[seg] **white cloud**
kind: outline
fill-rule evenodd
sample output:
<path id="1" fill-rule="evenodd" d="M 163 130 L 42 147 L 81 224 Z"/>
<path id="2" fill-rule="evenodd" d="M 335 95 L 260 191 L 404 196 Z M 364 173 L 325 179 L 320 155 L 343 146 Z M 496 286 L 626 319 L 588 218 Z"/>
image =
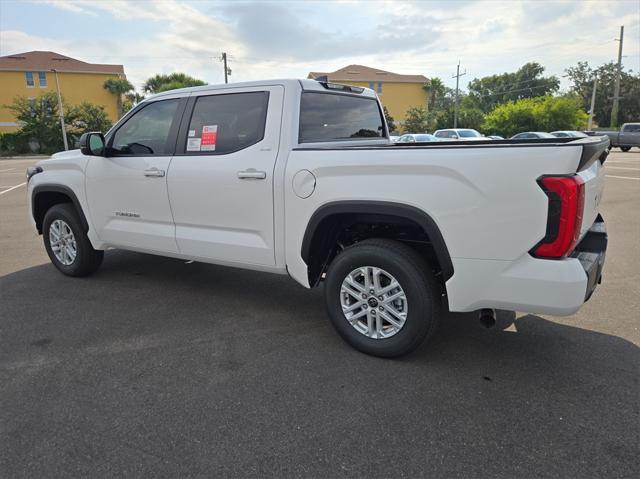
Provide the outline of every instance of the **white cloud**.
<path id="1" fill-rule="evenodd" d="M 113 34 L 106 38 L 78 39 L 73 33 L 73 26 L 60 24 L 61 35 L 54 38 L 38 36 L 34 31 L 1 31 L 3 53 L 39 49 L 54 50 L 86 61 L 124 64 L 128 76 L 137 86 L 154 73 L 182 71 L 210 82 L 222 82 L 222 67 L 216 59 L 222 50 L 231 53 L 232 81 L 291 76 L 304 77 L 310 71 L 331 71 L 352 63 L 360 63 L 402 73 L 421 73 L 427 76 L 439 76 L 448 84 L 454 84 L 451 76 L 459 59 L 468 72 L 462 83 L 480 76 L 514 70 L 530 60 L 546 65 L 548 73 L 562 75 L 565 68 L 581 61 L 599 64 L 615 59 L 618 45 L 611 40 L 618 34 L 620 24 L 627 25 L 625 47 L 626 65 L 640 71 L 640 43 L 638 39 L 638 5 L 636 0 L 600 1 L 472 1 L 358 2 L 354 0 L 338 2 L 204 2 L 186 3 L 173 0 L 138 1 L 44 0 L 46 4 L 59 10 L 61 20 L 70 12 L 74 14 L 98 15 L 101 21 L 126 35 Z M 150 35 L 135 34 L 139 25 L 152 27 Z M 8 17 L 2 24 L 12 25 Z"/>

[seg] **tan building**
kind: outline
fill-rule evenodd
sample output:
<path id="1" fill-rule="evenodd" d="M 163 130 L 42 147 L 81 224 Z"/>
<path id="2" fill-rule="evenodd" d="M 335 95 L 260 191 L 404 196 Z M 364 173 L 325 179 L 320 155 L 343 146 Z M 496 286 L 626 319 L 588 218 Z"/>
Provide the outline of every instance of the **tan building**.
<path id="1" fill-rule="evenodd" d="M 124 77 L 123 65 L 91 64 L 50 51 L 34 51 L 0 57 L 0 133 L 16 131 L 20 128 L 11 111 L 5 106 L 13 103 L 14 98 L 21 96 L 36 99 L 45 92 L 56 91 L 56 79 L 53 69 L 57 72 L 62 96 L 66 105 L 75 105 L 84 101 L 103 106 L 111 121 L 117 120 L 117 97 L 103 88 L 106 79 Z"/>
<path id="2" fill-rule="evenodd" d="M 411 75 L 399 74 L 360 65 L 350 65 L 330 73 L 313 72 L 309 73 L 308 78 L 313 79 L 323 76 L 328 76 L 328 81 L 358 86 L 368 87 L 376 91 L 383 105 L 387 107 L 390 114 L 398 124 L 400 128 L 408 109 L 415 106 L 427 108 L 427 93 L 423 87 L 428 78 L 422 75 Z"/>

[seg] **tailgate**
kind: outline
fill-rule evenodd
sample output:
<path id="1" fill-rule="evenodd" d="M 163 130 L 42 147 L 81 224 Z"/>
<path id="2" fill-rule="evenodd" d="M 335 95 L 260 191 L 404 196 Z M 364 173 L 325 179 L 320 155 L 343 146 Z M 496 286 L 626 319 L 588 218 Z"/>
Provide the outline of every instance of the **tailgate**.
<path id="1" fill-rule="evenodd" d="M 588 139 L 583 146 L 583 150 L 577 172 L 584 182 L 584 205 L 583 220 L 581 228 L 581 237 L 583 237 L 591 227 L 597 218 L 599 211 L 599 205 L 602 200 L 604 185 L 604 169 L 603 164 L 608 154 L 609 139 L 606 137 L 593 137 Z"/>

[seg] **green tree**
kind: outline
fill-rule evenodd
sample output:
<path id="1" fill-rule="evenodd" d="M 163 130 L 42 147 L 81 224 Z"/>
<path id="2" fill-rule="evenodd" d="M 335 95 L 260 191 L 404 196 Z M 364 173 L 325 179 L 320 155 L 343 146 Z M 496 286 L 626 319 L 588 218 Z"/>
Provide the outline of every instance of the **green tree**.
<path id="1" fill-rule="evenodd" d="M 124 112 L 123 107 L 123 96 L 128 93 L 134 90 L 134 86 L 130 82 L 124 78 L 111 78 L 104 81 L 103 88 L 116 96 L 117 102 L 117 109 L 118 119 L 121 118 Z"/>
<path id="2" fill-rule="evenodd" d="M 470 128 L 480 130 L 484 120 L 484 112 L 477 107 L 472 99 L 464 93 L 459 96 L 458 128 Z M 439 129 L 452 128 L 454 123 L 454 113 L 455 109 L 454 100 L 454 93 L 452 90 L 444 99 L 442 103 L 442 107 L 429 114 L 429 125 L 431 129 L 435 130 Z"/>
<path id="3" fill-rule="evenodd" d="M 498 105 L 507 102 L 528 98 L 549 95 L 558 91 L 560 82 L 556 76 L 543 77 L 545 67 L 535 62 L 525 64 L 515 72 L 510 72 L 488 76 L 472 80 L 468 85 L 469 95 L 476 107 L 485 112 L 490 111 Z"/>
<path id="4" fill-rule="evenodd" d="M 125 113 L 132 109 L 135 106 L 145 98 L 144 95 L 138 93 L 134 91 L 125 94 L 125 99 L 123 103 L 123 113 Z"/>
<path id="5" fill-rule="evenodd" d="M 436 77 L 434 77 L 427 80 L 423 86 L 423 88 L 427 93 L 429 98 L 428 101 L 428 111 L 435 111 L 438 105 L 438 101 L 443 97 L 447 91 L 447 87 L 446 87 L 441 79 Z"/>
<path id="6" fill-rule="evenodd" d="M 389 132 L 395 132 L 397 127 L 396 126 L 394 118 L 390 115 L 386 106 L 383 106 L 383 111 L 384 115 L 388 128 Z"/>
<path id="7" fill-rule="evenodd" d="M 516 133 L 524 131 L 538 131 L 571 130 L 581 129 L 585 127 L 588 115 L 583 109 L 580 98 L 573 95 L 559 97 L 553 97 L 549 96 L 524 99 L 500 105 L 486 115 L 482 128 L 487 133 L 499 134 L 508 137 Z"/>
<path id="8" fill-rule="evenodd" d="M 570 90 L 581 98 L 583 108 L 588 111 L 590 107 L 594 78 L 598 79 L 596 90 L 596 98 L 594 110 L 594 117 L 597 124 L 607 126 L 611 124 L 612 100 L 614 93 L 614 88 L 617 66 L 615 62 L 606 63 L 596 68 L 592 68 L 587 62 L 578 62 L 576 65 L 565 70 L 572 85 Z M 640 116 L 640 73 L 636 74 L 632 70 L 625 71 L 621 73 L 619 112 L 617 123 L 637 121 Z"/>
<path id="9" fill-rule="evenodd" d="M 408 109 L 406 113 L 405 119 L 403 123 L 403 130 L 408 133 L 422 133 L 427 131 L 428 127 L 428 120 L 429 120 L 427 112 L 423 107 L 414 106 Z"/>
<path id="10" fill-rule="evenodd" d="M 147 93 L 153 94 L 169 90 L 181 88 L 206 85 L 204 81 L 194 78 L 183 73 L 172 73 L 170 74 L 158 74 L 148 79 L 143 86 L 143 91 Z"/>
<path id="11" fill-rule="evenodd" d="M 33 141 L 37 143 L 39 153 L 52 153 L 57 151 L 64 150 L 64 146 L 59 118 L 57 94 L 53 91 L 44 93 L 36 98 L 16 97 L 11 105 L 3 105 L 12 111 L 17 121 L 22 124 L 19 134 L 28 141 Z M 64 111 L 66 118 L 69 112 L 66 107 Z"/>
<path id="12" fill-rule="evenodd" d="M 111 128 L 112 124 L 103 106 L 97 105 L 87 102 L 83 102 L 79 105 L 73 106 L 69 108 L 67 122 L 69 125 L 69 130 L 74 136 L 78 137 L 84 133 L 94 131 L 105 132 Z"/>

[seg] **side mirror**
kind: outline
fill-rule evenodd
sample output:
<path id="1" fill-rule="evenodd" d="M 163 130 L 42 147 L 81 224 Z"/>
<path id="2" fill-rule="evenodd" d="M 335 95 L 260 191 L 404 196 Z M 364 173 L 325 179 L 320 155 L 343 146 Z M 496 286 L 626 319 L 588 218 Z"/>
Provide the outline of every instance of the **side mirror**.
<path id="1" fill-rule="evenodd" d="M 105 156 L 105 139 L 103 134 L 99 132 L 89 132 L 82 135 L 79 141 L 80 149 L 82 154 L 90 156 Z"/>

